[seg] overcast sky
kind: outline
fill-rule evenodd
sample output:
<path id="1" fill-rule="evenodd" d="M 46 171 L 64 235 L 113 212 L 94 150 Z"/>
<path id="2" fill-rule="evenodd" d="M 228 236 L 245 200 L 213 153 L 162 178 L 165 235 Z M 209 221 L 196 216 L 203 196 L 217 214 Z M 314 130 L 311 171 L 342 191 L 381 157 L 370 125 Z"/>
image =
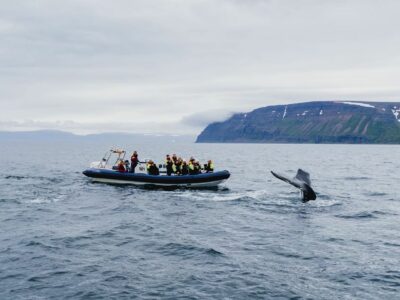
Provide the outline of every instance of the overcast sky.
<path id="1" fill-rule="evenodd" d="M 111 1 L 91 0 L 29 0 L 0 0 L 0 130 L 59 129 L 79 133 L 113 131 L 157 133 L 167 132 L 196 134 L 209 122 L 226 118 L 233 112 L 246 111 L 263 106 L 313 100 L 347 100 L 400 101 L 400 0 L 265 0 L 176 0 L 154 1 L 115 0 Z"/>

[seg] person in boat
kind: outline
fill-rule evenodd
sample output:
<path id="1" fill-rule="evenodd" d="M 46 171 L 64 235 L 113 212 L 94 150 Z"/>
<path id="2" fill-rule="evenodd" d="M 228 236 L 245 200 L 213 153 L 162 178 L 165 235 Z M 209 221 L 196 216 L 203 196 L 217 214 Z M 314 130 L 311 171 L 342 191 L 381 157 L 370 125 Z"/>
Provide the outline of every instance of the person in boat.
<path id="1" fill-rule="evenodd" d="M 189 168 L 187 163 L 184 159 L 182 162 L 181 169 L 181 175 L 188 175 L 189 173 Z"/>
<path id="2" fill-rule="evenodd" d="M 134 151 L 131 157 L 131 162 L 130 171 L 131 173 L 135 173 L 135 169 L 137 166 L 139 162 L 138 155 L 137 151 Z"/>
<path id="3" fill-rule="evenodd" d="M 159 175 L 159 170 L 155 163 L 151 160 L 149 160 L 147 164 L 147 169 L 148 175 Z"/>
<path id="4" fill-rule="evenodd" d="M 197 173 L 196 174 L 195 164 L 195 160 L 192 156 L 189 161 L 188 166 L 189 175 L 196 175 Z"/>
<path id="5" fill-rule="evenodd" d="M 165 162 L 166 166 L 166 170 L 167 176 L 171 176 L 174 171 L 174 165 L 173 161 L 170 156 L 170 155 L 167 154 L 166 156 L 166 160 Z"/>
<path id="6" fill-rule="evenodd" d="M 175 165 L 174 171 L 176 175 L 181 175 L 182 171 L 182 165 L 183 161 L 181 157 L 179 157 L 174 165 Z"/>
<path id="7" fill-rule="evenodd" d="M 172 155 L 171 159 L 173 164 L 172 166 L 172 170 L 174 174 L 179 175 L 178 164 L 178 158 L 176 154 L 172 154 Z"/>
<path id="8" fill-rule="evenodd" d="M 177 155 L 175 154 L 172 155 L 172 160 L 174 164 L 177 164 L 178 160 Z"/>
<path id="9" fill-rule="evenodd" d="M 210 173 L 214 172 L 214 165 L 212 161 L 213 160 L 208 160 L 207 164 L 204 165 L 204 170 L 207 172 L 205 173 Z"/>
<path id="10" fill-rule="evenodd" d="M 124 163 L 126 172 L 128 172 L 130 169 L 130 164 L 129 160 L 125 160 Z"/>
<path id="11" fill-rule="evenodd" d="M 117 169 L 119 173 L 120 172 L 122 173 L 126 172 L 125 164 L 123 160 L 121 158 L 118 163 Z"/>
<path id="12" fill-rule="evenodd" d="M 177 165 L 174 163 L 173 162 L 172 169 L 173 174 L 179 175 L 178 174 L 177 169 Z"/>
<path id="13" fill-rule="evenodd" d="M 199 161 L 195 161 L 194 165 L 195 175 L 200 174 L 201 174 L 201 165 Z"/>

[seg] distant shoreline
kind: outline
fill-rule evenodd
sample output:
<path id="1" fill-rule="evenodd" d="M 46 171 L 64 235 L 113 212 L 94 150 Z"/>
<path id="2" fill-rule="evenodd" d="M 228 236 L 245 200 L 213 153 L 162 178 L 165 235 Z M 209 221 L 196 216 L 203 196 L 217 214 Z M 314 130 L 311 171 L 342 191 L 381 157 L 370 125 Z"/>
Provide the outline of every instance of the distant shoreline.
<path id="1" fill-rule="evenodd" d="M 246 144 L 253 145 L 262 144 L 269 145 L 267 144 L 274 145 L 399 145 L 400 147 L 400 143 L 319 143 L 305 142 L 301 143 L 289 142 L 269 142 L 271 141 L 265 142 L 261 142 L 263 141 L 257 142 L 246 141 L 240 142 L 231 142 L 233 141 L 227 142 L 213 142 L 207 141 L 209 142 L 194 142 L 197 144 Z"/>

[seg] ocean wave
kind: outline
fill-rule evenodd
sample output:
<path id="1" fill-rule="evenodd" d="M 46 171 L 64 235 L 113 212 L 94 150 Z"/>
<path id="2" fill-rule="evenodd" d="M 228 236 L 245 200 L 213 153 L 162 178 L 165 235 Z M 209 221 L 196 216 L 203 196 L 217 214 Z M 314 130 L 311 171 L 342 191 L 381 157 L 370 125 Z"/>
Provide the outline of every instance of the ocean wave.
<path id="1" fill-rule="evenodd" d="M 378 197 L 382 197 L 388 195 L 387 193 L 383 192 L 369 192 L 364 194 L 367 196 Z"/>
<path id="2" fill-rule="evenodd" d="M 396 271 L 387 271 L 386 273 L 382 274 L 375 275 L 374 277 L 369 279 L 370 282 L 373 282 L 392 287 L 400 287 L 400 272 Z"/>
<path id="3" fill-rule="evenodd" d="M 124 281 L 128 280 L 129 278 L 125 276 L 121 275 L 112 275 L 114 276 L 107 277 L 103 280 L 106 282 L 109 282 Z"/>
<path id="4" fill-rule="evenodd" d="M 393 247 L 400 247 L 400 244 L 399 243 L 385 242 L 384 241 L 383 245 Z"/>
<path id="5" fill-rule="evenodd" d="M 259 200 L 263 199 L 265 195 L 267 195 L 266 191 L 260 190 L 256 191 L 241 192 L 235 193 L 236 192 L 227 193 L 220 193 L 214 194 L 216 193 L 194 192 L 186 192 L 176 196 L 183 198 L 188 198 L 192 200 L 209 201 L 238 201 Z"/>
<path id="6" fill-rule="evenodd" d="M 369 180 L 372 179 L 372 178 L 364 176 L 350 176 L 348 177 L 344 177 L 344 180 L 351 181 L 365 180 Z"/>
<path id="7" fill-rule="evenodd" d="M 60 247 L 46 244 L 45 243 L 34 240 L 30 240 L 32 241 L 27 242 L 25 246 L 30 247 L 39 247 L 48 250 L 56 250 L 60 249 Z"/>
<path id="8" fill-rule="evenodd" d="M 65 195 L 58 195 L 53 197 L 51 196 L 40 196 L 36 198 L 28 200 L 26 200 L 27 203 L 36 204 L 48 204 L 57 202 L 65 198 Z"/>
<path id="9" fill-rule="evenodd" d="M 386 211 L 379 210 L 375 210 L 371 212 L 376 215 L 389 215 L 393 216 L 398 215 L 398 213 Z"/>
<path id="10" fill-rule="evenodd" d="M 373 210 L 375 211 L 364 211 L 352 214 L 338 214 L 334 216 L 336 217 L 346 219 L 375 219 L 380 217 L 378 216 L 394 216 L 398 215 L 398 214 L 394 212 L 378 210 Z"/>
<path id="11" fill-rule="evenodd" d="M 157 251 L 162 253 L 164 255 L 169 255 L 183 257 L 190 257 L 195 256 L 201 254 L 205 254 L 211 256 L 223 256 L 225 255 L 221 252 L 213 248 L 208 248 L 191 245 L 179 243 L 168 243 L 158 247 Z"/>
<path id="12" fill-rule="evenodd" d="M 26 275 L 22 273 L 14 273 L 12 274 L 8 274 L 1 277 L 0 276 L 0 281 L 11 279 L 20 280 L 24 278 L 25 278 Z"/>
<path id="13" fill-rule="evenodd" d="M 6 179 L 11 179 L 22 180 L 28 177 L 23 176 L 13 175 L 12 175 L 8 175 L 3 177 Z"/>
<path id="14" fill-rule="evenodd" d="M 329 237 L 331 238 L 327 238 L 325 241 L 329 242 L 338 243 L 344 243 L 345 241 L 346 240 L 341 238 Z"/>
<path id="15" fill-rule="evenodd" d="M 42 176 L 34 176 L 16 175 L 8 175 L 4 176 L 4 179 L 13 180 L 26 180 L 28 184 L 29 183 L 34 183 L 28 180 L 34 180 L 45 181 L 51 183 L 60 183 L 64 181 L 65 180 L 65 176 L 56 176 L 52 177 Z"/>
<path id="16" fill-rule="evenodd" d="M 287 258 L 291 258 L 305 260 L 311 260 L 317 258 L 313 256 L 305 256 L 301 254 L 293 252 L 286 251 L 278 249 L 270 251 L 272 252 L 272 253 L 277 255 L 280 256 Z"/>
<path id="17" fill-rule="evenodd" d="M 70 271 L 62 270 L 55 270 L 57 271 L 52 271 L 44 273 L 37 275 L 32 276 L 27 279 L 28 282 L 41 282 L 45 281 L 49 278 L 53 278 L 57 276 L 61 276 L 71 274 L 71 272 Z"/>
<path id="18" fill-rule="evenodd" d="M 302 203 L 299 193 L 295 191 L 284 192 L 279 194 L 272 194 L 271 191 L 263 190 L 254 190 L 252 191 L 239 192 L 217 193 L 195 192 L 188 191 L 177 195 L 178 197 L 198 201 L 210 201 L 221 202 L 225 201 L 238 202 L 244 201 L 245 202 L 251 202 L 255 205 L 270 206 L 275 206 L 281 208 L 292 208 L 297 207 L 300 205 L 304 205 L 317 208 L 321 208 L 338 206 L 342 205 L 342 201 L 334 199 L 330 196 L 325 194 L 319 195 L 317 201 L 310 201 L 306 203 Z"/>
<path id="19" fill-rule="evenodd" d="M 317 198 L 315 201 L 310 201 L 304 204 L 312 207 L 321 208 L 327 207 L 325 208 L 332 207 L 340 206 L 343 204 L 340 200 L 330 199 L 330 198 L 325 200 Z"/>
<path id="20" fill-rule="evenodd" d="M 0 203 L 11 203 L 20 204 L 21 202 L 17 199 L 11 199 L 1 198 L 0 201 Z"/>
<path id="21" fill-rule="evenodd" d="M 374 212 L 370 212 L 364 211 L 365 212 L 360 212 L 353 214 L 339 214 L 335 215 L 335 217 L 345 219 L 372 219 L 379 218 L 376 216 L 376 212 L 374 215 Z"/>

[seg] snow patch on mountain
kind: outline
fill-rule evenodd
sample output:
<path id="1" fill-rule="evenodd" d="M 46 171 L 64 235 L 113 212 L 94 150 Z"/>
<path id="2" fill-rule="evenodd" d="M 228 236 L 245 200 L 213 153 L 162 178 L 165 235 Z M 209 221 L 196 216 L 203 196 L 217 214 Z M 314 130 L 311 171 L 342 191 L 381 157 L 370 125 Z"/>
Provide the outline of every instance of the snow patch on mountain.
<path id="1" fill-rule="evenodd" d="M 357 102 L 338 102 L 341 103 L 351 105 L 355 105 L 363 107 L 371 108 L 375 108 L 375 106 L 369 104 Z"/>
<path id="2" fill-rule="evenodd" d="M 394 107 L 392 110 L 392 112 L 398 122 L 400 122 L 400 109 L 396 109 L 398 108 L 395 106 Z"/>

